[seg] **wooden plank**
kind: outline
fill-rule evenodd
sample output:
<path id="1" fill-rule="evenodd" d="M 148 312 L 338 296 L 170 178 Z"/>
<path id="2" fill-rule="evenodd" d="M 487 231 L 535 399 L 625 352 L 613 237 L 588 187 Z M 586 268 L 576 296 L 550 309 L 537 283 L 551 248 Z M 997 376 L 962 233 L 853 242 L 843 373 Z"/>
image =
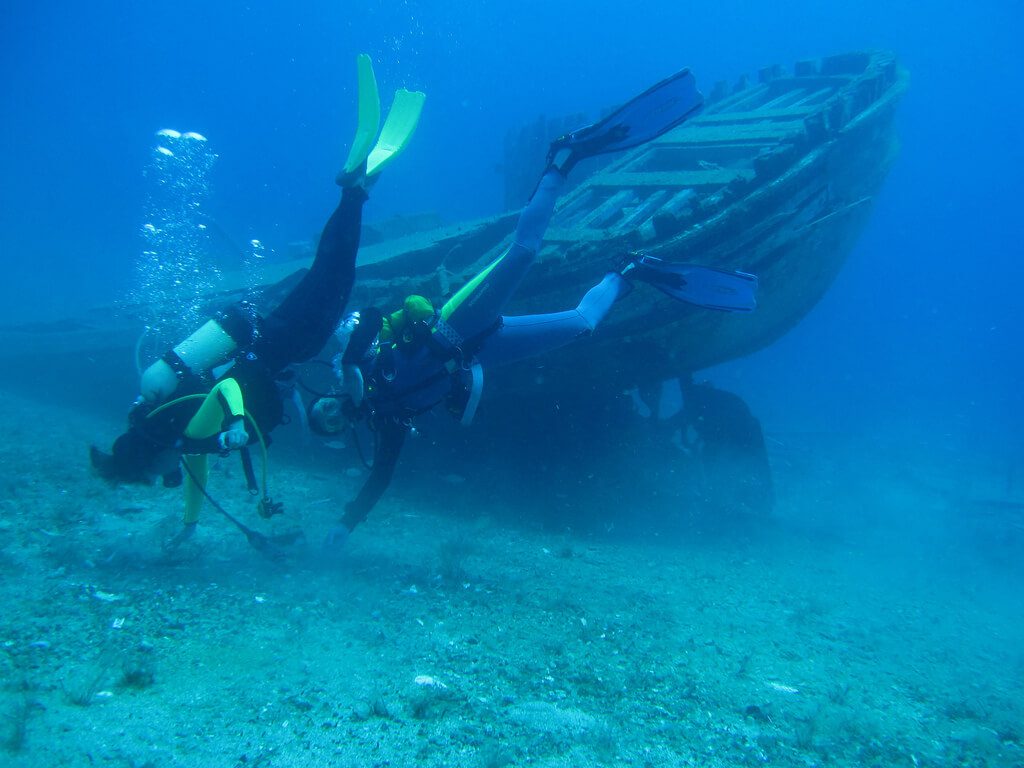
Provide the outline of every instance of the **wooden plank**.
<path id="1" fill-rule="evenodd" d="M 821 106 L 804 106 L 796 105 L 790 107 L 774 109 L 760 109 L 752 111 L 736 112 L 724 112 L 711 115 L 703 115 L 689 123 L 689 127 L 696 127 L 726 123 L 742 124 L 767 120 L 783 120 L 797 121 L 818 111 Z"/>
<path id="2" fill-rule="evenodd" d="M 673 195 L 674 190 L 666 189 L 657 189 L 645 200 L 638 205 L 611 228 L 617 233 L 622 233 L 630 231 L 652 215 L 667 199 Z"/>
<path id="3" fill-rule="evenodd" d="M 565 245 L 577 244 L 585 242 L 592 243 L 601 243 L 607 241 L 607 235 L 603 229 L 585 229 L 577 227 L 555 227 L 545 232 L 543 252 L 547 250 L 552 244 L 559 244 L 559 248 L 552 252 L 562 253 Z"/>
<path id="4" fill-rule="evenodd" d="M 768 84 L 761 84 L 751 87 L 747 87 L 732 94 L 721 101 L 711 105 L 709 111 L 716 113 L 723 110 L 728 109 L 736 111 L 748 108 L 746 105 L 752 104 L 756 105 L 757 102 L 768 94 L 770 90 Z"/>
<path id="5" fill-rule="evenodd" d="M 635 189 L 646 188 L 655 188 L 706 187 L 723 186 L 737 179 L 752 179 L 756 173 L 751 169 L 711 169 L 668 172 L 623 172 L 602 174 L 589 181 L 588 185 L 595 187 Z"/>
<path id="6" fill-rule="evenodd" d="M 694 190 L 689 188 L 684 188 L 676 192 L 660 209 L 660 213 L 671 215 L 675 215 L 692 200 L 695 194 Z"/>
<path id="7" fill-rule="evenodd" d="M 634 185 L 614 185 L 619 190 L 607 200 L 596 207 L 590 214 L 585 216 L 578 222 L 577 226 L 586 227 L 603 228 L 606 221 L 615 215 L 625 206 L 631 204 L 636 197 L 635 189 L 622 187 L 630 187 Z"/>
<path id="8" fill-rule="evenodd" d="M 789 121 L 775 122 L 758 120 L 736 121 L 714 125 L 689 125 L 669 133 L 666 137 L 656 142 L 654 146 L 696 144 L 740 141 L 745 142 L 776 143 L 793 139 L 804 134 L 806 129 L 803 121 Z"/>
<path id="9" fill-rule="evenodd" d="M 821 110 L 821 105 L 834 91 L 830 87 L 808 92 L 799 103 L 792 106 L 792 109 L 807 109 L 813 111 Z"/>
<path id="10" fill-rule="evenodd" d="M 762 112 L 776 110 L 783 110 L 791 107 L 800 100 L 807 94 L 807 90 L 803 88 L 797 88 L 785 91 L 761 106 L 755 111 Z"/>

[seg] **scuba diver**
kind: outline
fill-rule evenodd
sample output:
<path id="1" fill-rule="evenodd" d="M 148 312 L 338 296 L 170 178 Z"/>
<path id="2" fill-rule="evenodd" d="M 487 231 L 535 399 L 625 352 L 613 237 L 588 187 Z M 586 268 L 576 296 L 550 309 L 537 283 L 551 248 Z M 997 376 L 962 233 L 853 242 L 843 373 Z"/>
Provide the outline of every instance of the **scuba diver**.
<path id="1" fill-rule="evenodd" d="M 480 398 L 484 369 L 551 351 L 593 332 L 617 300 L 629 292 L 634 278 L 649 283 L 674 298 L 708 308 L 745 312 L 754 309 L 755 276 L 684 264 L 669 264 L 642 254 L 633 254 L 586 293 L 575 310 L 506 318 L 500 314 L 535 259 L 557 199 L 573 166 L 587 157 L 632 148 L 657 137 L 700 112 L 704 101 L 689 70 L 683 70 L 650 88 L 597 123 L 557 139 L 550 147 L 547 168 L 519 219 L 511 246 L 438 309 L 424 296 L 407 296 L 400 310 L 386 315 L 371 307 L 352 314 L 338 330 L 343 351 L 335 361 L 340 384 L 334 392 L 313 402 L 309 423 L 318 433 L 330 436 L 365 418 L 377 438 L 371 472 L 356 497 L 346 504 L 342 519 L 331 529 L 324 546 L 328 550 L 341 546 L 354 528 L 364 520 L 388 486 L 413 419 L 445 401 L 465 425 L 472 417 Z"/>
<path id="2" fill-rule="evenodd" d="M 264 452 L 263 496 L 258 509 L 263 518 L 282 510 L 266 493 L 265 462 L 267 434 L 284 420 L 282 397 L 287 387 L 288 367 L 317 355 L 338 326 L 353 285 L 363 206 L 369 190 L 387 164 L 402 151 L 415 131 L 425 99 L 424 93 L 399 89 L 382 128 L 379 94 L 369 55 L 358 56 L 358 126 L 347 160 L 336 181 L 342 188 L 341 200 L 322 231 L 313 263 L 284 299 L 265 317 L 250 303 L 244 301 L 229 306 L 147 368 L 142 374 L 140 393 L 129 414 L 129 429 L 115 440 L 110 454 L 91 446 L 91 463 L 101 477 L 113 481 L 150 484 L 160 475 L 168 488 L 184 483 L 184 527 L 168 544 L 174 546 L 193 536 L 206 492 L 208 454 L 240 451 L 250 490 L 259 493 L 247 447 L 257 443 Z M 260 537 L 215 505 L 255 543 Z"/>

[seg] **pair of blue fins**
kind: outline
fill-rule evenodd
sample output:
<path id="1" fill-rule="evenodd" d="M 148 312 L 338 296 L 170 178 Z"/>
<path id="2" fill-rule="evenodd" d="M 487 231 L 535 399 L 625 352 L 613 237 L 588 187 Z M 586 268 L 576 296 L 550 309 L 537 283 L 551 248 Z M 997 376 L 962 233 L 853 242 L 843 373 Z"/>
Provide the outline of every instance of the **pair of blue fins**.
<path id="1" fill-rule="evenodd" d="M 698 114 L 703 108 L 704 100 L 689 69 L 683 69 L 649 88 L 599 121 L 564 135 L 551 144 L 548 162 L 560 154 L 571 153 L 573 163 L 588 157 L 631 149 L 657 138 Z M 425 98 L 423 93 L 399 89 L 379 134 L 381 111 L 378 89 L 369 56 L 362 54 L 357 59 L 359 82 L 358 129 L 340 178 L 364 174 L 368 178 L 373 177 L 402 150 L 417 126 Z M 666 261 L 643 253 L 632 254 L 622 274 L 628 278 L 642 280 L 672 298 L 704 308 L 732 312 L 751 312 L 756 306 L 757 277 L 748 273 Z"/>

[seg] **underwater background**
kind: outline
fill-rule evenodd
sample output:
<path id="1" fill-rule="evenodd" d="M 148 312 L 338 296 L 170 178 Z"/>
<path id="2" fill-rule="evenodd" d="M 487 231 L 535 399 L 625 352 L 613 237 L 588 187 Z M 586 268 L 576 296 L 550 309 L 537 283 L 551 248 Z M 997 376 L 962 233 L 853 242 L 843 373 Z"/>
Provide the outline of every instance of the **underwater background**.
<path id="1" fill-rule="evenodd" d="M 18 2 L 8 8 L 0 39 L 0 254 L 0 327 L 58 320 L 121 301 L 134 289 L 154 133 L 164 127 L 202 133 L 215 154 L 206 213 L 234 243 L 259 239 L 272 262 L 315 235 L 337 199 L 333 183 L 355 123 L 355 54 L 370 52 L 383 95 L 403 85 L 429 95 L 417 138 L 373 195 L 368 220 L 432 211 L 451 223 L 502 211 L 505 133 L 547 113 L 597 112 L 686 65 L 704 89 L 767 65 L 857 50 L 891 49 L 911 79 L 896 116 L 901 150 L 854 252 L 822 302 L 778 343 L 701 375 L 743 398 L 765 428 L 776 486 L 774 524 L 674 527 L 654 497 L 672 498 L 672 476 L 624 461 L 560 466 L 557 490 L 537 479 L 535 494 L 489 474 L 502 455 L 440 471 L 422 456 L 366 525 L 341 576 L 265 565 L 228 531 L 212 535 L 193 563 L 161 564 L 146 533 L 177 513 L 172 490 L 109 488 L 89 475 L 85 446 L 115 436 L 138 386 L 133 361 L 125 359 L 122 388 L 82 392 L 74 366 L 89 364 L 67 349 L 68 381 L 33 383 L 32 370 L 6 371 L 2 545 L 3 765 L 704 765 L 1024 765 L 1024 362 L 1021 355 L 1024 219 L 1019 214 L 1023 2 L 808 2 L 620 3 L 547 2 L 123 3 L 100 0 L 52 7 Z M 336 455 L 291 436 L 271 463 L 276 485 L 318 534 L 359 480 Z M 489 436 L 512 455 L 532 449 Z"/>
<path id="2" fill-rule="evenodd" d="M 761 3 L 601 5 L 525 1 L 521 3 L 397 2 L 311 5 L 299 12 L 284 3 L 184 2 L 156 7 L 99 2 L 66 4 L 59 15 L 16 3 L 5 26 L 2 173 L 0 236 L 6 260 L 0 320 L 44 319 L 121 297 L 130 288 L 140 244 L 145 168 L 156 129 L 196 130 L 209 138 L 217 158 L 208 212 L 240 243 L 256 237 L 273 250 L 314 236 L 334 201 L 329 186 L 354 123 L 354 52 L 372 53 L 383 91 L 403 86 L 427 91 L 430 101 L 416 143 L 366 215 L 382 219 L 399 212 L 437 211 L 450 222 L 493 213 L 503 208 L 500 166 L 505 133 L 541 115 L 597 110 L 686 64 L 705 86 L 772 64 L 870 47 L 895 51 L 913 81 L 898 114 L 904 147 L 868 231 L 833 291 L 801 328 L 757 361 L 757 382 L 744 390 L 766 419 L 780 405 L 820 412 L 823 392 L 857 423 L 868 414 L 904 415 L 909 404 L 922 420 L 971 431 L 1020 424 L 1015 328 L 1020 328 L 1021 226 L 1012 206 L 1022 150 L 1014 138 L 1021 111 L 1011 84 L 1023 57 L 1013 38 L 1022 14 L 1021 3 L 867 3 L 854 5 L 804 2 Z M 800 398 L 778 397 L 792 386 L 804 387 Z"/>

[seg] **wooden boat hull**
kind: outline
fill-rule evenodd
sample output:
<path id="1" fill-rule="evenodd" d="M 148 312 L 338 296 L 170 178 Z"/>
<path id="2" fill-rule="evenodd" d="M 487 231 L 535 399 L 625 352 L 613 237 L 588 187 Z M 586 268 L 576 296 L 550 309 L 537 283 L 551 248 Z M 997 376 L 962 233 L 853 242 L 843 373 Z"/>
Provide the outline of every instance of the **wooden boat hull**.
<path id="1" fill-rule="evenodd" d="M 545 388 L 557 390 L 600 378 L 613 389 L 705 368 L 761 350 L 785 334 L 820 300 L 842 267 L 870 215 L 874 199 L 897 153 L 893 111 L 907 84 L 891 53 L 862 53 L 798 64 L 796 74 L 785 76 L 778 67 L 764 70 L 759 85 L 739 87 L 727 95 L 721 87 L 701 117 L 601 168 L 566 196 L 556 210 L 538 261 L 505 314 L 557 311 L 571 307 L 627 251 L 642 249 L 667 260 L 744 270 L 760 278 L 759 305 L 751 315 L 719 313 L 679 304 L 642 285 L 616 306 L 594 336 L 538 361 L 527 361 L 502 372 L 500 386 L 536 383 L 538 367 L 542 367 Z M 396 305 L 410 292 L 434 297 L 447 295 L 507 247 L 513 214 L 484 221 L 423 248 L 373 257 L 361 267 L 352 306 L 369 303 Z"/>
<path id="2" fill-rule="evenodd" d="M 643 284 L 618 304 L 595 335 L 547 357 L 514 365 L 491 377 L 487 389 L 525 392 L 542 382 L 549 396 L 587 386 L 618 389 L 719 364 L 765 348 L 793 327 L 823 296 L 853 248 L 897 151 L 893 114 L 908 79 L 889 53 L 856 53 L 799 63 L 790 76 L 776 66 L 762 70 L 758 84 L 717 85 L 703 114 L 657 140 L 591 170 L 560 202 L 538 259 L 506 315 L 569 309 L 625 253 L 640 248 L 667 260 L 741 269 L 760 277 L 759 306 L 753 314 L 735 315 L 696 309 L 671 301 Z M 363 246 L 351 306 L 396 306 L 411 292 L 439 299 L 449 295 L 507 247 L 517 210 L 487 219 L 430 230 Z M 96 364 L 95 373 L 111 380 L 122 377 L 141 328 L 130 307 L 99 309 L 81 318 L 43 326 L 0 329 L 0 356 L 31 379 L 48 378 L 47 360 L 60 369 L 68 349 Z M 555 124 L 545 122 L 509 143 L 510 168 L 538 166 Z M 240 297 L 247 280 L 239 275 L 225 277 L 227 288 L 210 297 L 211 309 Z M 267 269 L 268 285 L 308 263 L 308 257 Z M 510 174 L 513 195 L 522 198 L 536 174 Z"/>

